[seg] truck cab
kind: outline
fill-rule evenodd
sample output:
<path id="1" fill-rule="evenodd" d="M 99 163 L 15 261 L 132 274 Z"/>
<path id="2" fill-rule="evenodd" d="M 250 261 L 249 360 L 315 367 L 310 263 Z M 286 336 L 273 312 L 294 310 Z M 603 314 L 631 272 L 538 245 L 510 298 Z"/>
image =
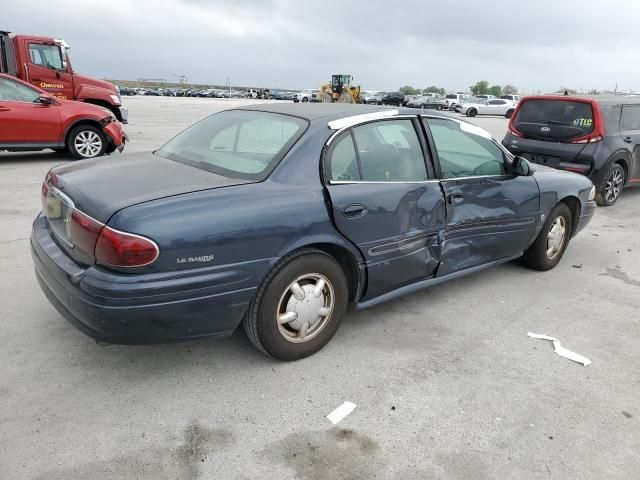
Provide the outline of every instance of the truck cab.
<path id="1" fill-rule="evenodd" d="M 126 123 L 128 114 L 127 109 L 121 106 L 121 99 L 117 87 L 111 83 L 79 74 L 73 70 L 68 53 L 69 47 L 65 41 L 48 37 L 25 35 L 11 35 L 6 31 L 0 31 L 0 73 L 6 73 L 36 86 L 61 99 L 81 101 L 101 106 L 111 111 L 121 122 Z"/>

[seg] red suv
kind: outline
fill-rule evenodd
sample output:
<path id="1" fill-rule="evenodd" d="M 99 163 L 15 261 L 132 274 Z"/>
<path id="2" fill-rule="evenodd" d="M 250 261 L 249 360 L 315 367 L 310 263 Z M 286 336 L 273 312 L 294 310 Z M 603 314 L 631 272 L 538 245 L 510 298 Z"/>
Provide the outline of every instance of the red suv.
<path id="1" fill-rule="evenodd" d="M 122 125 L 111 112 L 104 108 L 86 103 L 59 99 L 40 89 L 9 75 L 0 74 L 0 150 L 17 151 L 29 151 L 49 148 L 61 152 L 68 152 L 76 159 L 94 158 L 117 150 L 122 151 L 127 137 L 123 130 Z"/>

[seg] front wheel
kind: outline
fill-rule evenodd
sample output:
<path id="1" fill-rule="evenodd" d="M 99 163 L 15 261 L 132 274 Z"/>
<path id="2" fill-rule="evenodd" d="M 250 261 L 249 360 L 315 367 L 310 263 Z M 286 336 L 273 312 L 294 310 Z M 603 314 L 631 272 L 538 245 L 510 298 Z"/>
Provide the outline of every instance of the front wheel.
<path id="1" fill-rule="evenodd" d="M 536 270 L 543 271 L 549 270 L 555 267 L 561 259 L 567 247 L 572 231 L 572 218 L 571 213 L 568 207 L 565 203 L 559 203 L 552 211 L 535 241 L 528 250 L 524 253 L 524 261 L 527 266 Z"/>
<path id="2" fill-rule="evenodd" d="M 596 195 L 596 201 L 599 206 L 611 206 L 616 202 L 623 187 L 625 182 L 625 172 L 623 167 L 619 163 L 614 163 L 609 168 L 604 178 L 605 179 L 597 190 Z"/>
<path id="3" fill-rule="evenodd" d="M 67 138 L 67 147 L 72 156 L 76 159 L 88 159 L 98 157 L 103 155 L 107 148 L 107 140 L 104 134 L 99 128 L 88 124 L 74 127 L 69 134 Z"/>
<path id="4" fill-rule="evenodd" d="M 468 110 L 466 114 L 469 117 L 475 117 L 477 114 L 477 110 L 473 108 L 472 108 Z"/>
<path id="5" fill-rule="evenodd" d="M 348 301 L 348 284 L 343 270 L 333 257 L 321 251 L 306 248 L 287 257 L 270 272 L 251 303 L 243 321 L 244 328 L 251 342 L 264 353 L 280 360 L 288 361 L 300 359 L 313 354 L 326 345 L 336 332 L 345 313 Z"/>

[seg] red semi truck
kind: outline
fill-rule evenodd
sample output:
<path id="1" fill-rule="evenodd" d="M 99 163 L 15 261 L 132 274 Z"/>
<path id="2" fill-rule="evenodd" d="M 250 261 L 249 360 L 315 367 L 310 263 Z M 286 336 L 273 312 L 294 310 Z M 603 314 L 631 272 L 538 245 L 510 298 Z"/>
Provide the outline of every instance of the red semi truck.
<path id="1" fill-rule="evenodd" d="M 69 46 L 62 40 L 47 37 L 26 35 L 12 35 L 6 31 L 0 31 L 0 73 L 8 74 L 30 83 L 62 99 L 81 101 L 101 106 L 113 112 L 117 119 L 123 123 L 127 123 L 128 112 L 126 108 L 121 106 L 121 99 L 118 89 L 114 84 L 82 75 L 74 72 L 68 54 Z"/>

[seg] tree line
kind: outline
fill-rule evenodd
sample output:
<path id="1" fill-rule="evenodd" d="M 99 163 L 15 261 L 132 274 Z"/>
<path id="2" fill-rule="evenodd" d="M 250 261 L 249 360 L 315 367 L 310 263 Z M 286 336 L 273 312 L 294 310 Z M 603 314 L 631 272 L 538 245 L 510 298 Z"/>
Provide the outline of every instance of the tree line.
<path id="1" fill-rule="evenodd" d="M 518 90 L 515 86 L 508 84 L 503 86 L 497 85 L 489 85 L 489 81 L 482 80 L 469 87 L 469 90 L 473 96 L 484 94 L 489 94 L 498 97 L 502 95 L 513 94 L 517 94 Z M 444 95 L 446 91 L 443 87 L 432 86 L 422 89 L 411 87 L 413 86 L 405 85 L 398 90 L 405 95 L 415 95 L 431 93 L 435 93 L 440 95 Z"/>

